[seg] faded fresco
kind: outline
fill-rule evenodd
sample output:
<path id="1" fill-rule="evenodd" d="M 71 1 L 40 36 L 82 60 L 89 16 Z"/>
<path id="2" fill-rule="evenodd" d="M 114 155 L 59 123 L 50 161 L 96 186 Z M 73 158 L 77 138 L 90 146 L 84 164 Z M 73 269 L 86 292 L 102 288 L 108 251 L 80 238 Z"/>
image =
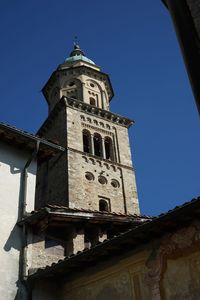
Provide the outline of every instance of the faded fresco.
<path id="1" fill-rule="evenodd" d="M 181 257 L 175 260 L 168 260 L 167 264 L 167 268 L 163 278 L 164 294 L 165 299 L 174 300 L 196 300 L 200 298 L 200 258 L 199 251 L 190 255 L 186 259 L 185 257 Z"/>
<path id="2" fill-rule="evenodd" d="M 82 299 L 87 300 L 140 300 L 200 300 L 200 222 L 194 222 L 191 226 L 180 229 L 173 233 L 165 235 L 161 240 L 152 242 L 151 245 L 146 246 L 146 251 L 141 252 L 136 255 L 132 254 L 125 261 L 121 260 L 120 264 L 114 261 L 112 267 L 105 268 L 104 271 L 98 272 L 98 268 L 94 273 L 94 278 L 91 274 L 87 276 L 87 271 L 79 280 L 77 279 L 69 284 L 66 282 L 63 287 L 62 300 L 78 300 Z"/>
<path id="3" fill-rule="evenodd" d="M 70 293 L 63 293 L 63 298 L 61 299 L 74 300 L 78 300 L 82 299 L 87 300 L 94 300 L 92 299 L 101 300 L 110 300 L 115 299 L 122 300 L 126 299 L 127 300 L 132 300 L 131 285 L 131 280 L 129 275 L 128 272 L 123 272 L 113 277 L 109 277 L 100 281 L 97 281 L 79 289 L 74 290 Z"/>

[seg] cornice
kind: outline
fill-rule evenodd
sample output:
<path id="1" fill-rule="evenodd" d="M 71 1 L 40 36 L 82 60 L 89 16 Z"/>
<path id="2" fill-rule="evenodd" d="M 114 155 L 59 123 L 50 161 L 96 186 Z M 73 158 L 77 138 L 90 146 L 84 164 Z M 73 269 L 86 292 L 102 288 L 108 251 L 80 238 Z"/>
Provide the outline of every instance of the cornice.
<path id="1" fill-rule="evenodd" d="M 81 101 L 67 97 L 63 96 L 58 102 L 50 113 L 49 115 L 38 131 L 37 135 L 41 136 L 44 129 L 48 127 L 50 123 L 52 123 L 55 117 L 63 107 L 69 107 L 76 110 L 81 111 L 88 114 L 102 119 L 111 122 L 116 125 L 122 126 L 128 128 L 132 125 L 133 125 L 134 121 L 125 117 L 118 115 L 106 110 L 100 109 L 102 108 L 95 107 Z"/>
<path id="2" fill-rule="evenodd" d="M 65 97 L 63 97 L 65 101 L 67 106 L 72 108 L 89 114 L 103 119 L 107 121 L 109 121 L 115 124 L 123 126 L 127 128 L 129 128 L 134 122 L 134 121 L 130 119 L 117 114 L 115 114 L 109 111 L 96 107 L 93 106 L 83 102 L 76 99 L 69 98 L 64 96 Z"/>

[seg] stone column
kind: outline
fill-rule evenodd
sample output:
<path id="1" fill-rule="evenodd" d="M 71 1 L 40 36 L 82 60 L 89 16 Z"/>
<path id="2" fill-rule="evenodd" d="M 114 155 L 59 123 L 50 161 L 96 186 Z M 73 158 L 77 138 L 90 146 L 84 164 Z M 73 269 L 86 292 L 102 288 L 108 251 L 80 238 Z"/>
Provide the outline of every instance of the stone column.
<path id="1" fill-rule="evenodd" d="M 105 160 L 106 158 L 105 146 L 105 142 L 103 136 L 102 138 L 102 142 L 101 140 L 102 144 L 101 142 L 102 146 L 102 156 Z"/>
<path id="2" fill-rule="evenodd" d="M 94 151 L 94 137 L 92 133 L 90 136 L 90 145 L 91 149 L 89 150 L 91 150 L 91 154 L 94 155 L 95 154 Z"/>
<path id="3" fill-rule="evenodd" d="M 82 251 L 85 247 L 84 242 L 84 230 L 81 230 L 79 231 L 74 234 L 73 243 L 73 250 L 74 254 L 78 252 L 78 251 Z"/>

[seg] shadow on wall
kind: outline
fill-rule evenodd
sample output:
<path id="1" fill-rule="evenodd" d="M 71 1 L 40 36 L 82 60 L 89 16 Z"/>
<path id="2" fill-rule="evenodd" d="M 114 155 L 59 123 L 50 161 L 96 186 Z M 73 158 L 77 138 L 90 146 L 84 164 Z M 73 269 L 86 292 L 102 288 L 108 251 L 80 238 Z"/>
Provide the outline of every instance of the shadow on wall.
<path id="1" fill-rule="evenodd" d="M 10 234 L 3 248 L 4 248 L 5 251 L 8 252 L 13 248 L 19 251 L 21 250 L 22 244 L 22 232 L 21 227 L 20 229 L 18 225 L 15 225 L 10 233 Z"/>
<path id="2" fill-rule="evenodd" d="M 5 280 L 10 286 L 9 294 L 12 295 L 12 299 L 19 300 L 23 299 L 22 295 L 24 288 L 18 280 L 18 276 L 21 272 L 22 263 L 21 265 L 22 249 L 25 244 L 25 238 L 23 235 L 22 228 L 17 225 L 17 222 L 21 219 L 24 206 L 24 200 L 25 190 L 23 169 L 30 156 L 30 153 L 21 149 L 17 149 L 4 143 L 0 142 L 0 177 L 0 184 L 3 188 L 1 194 L 1 212 L 4 220 L 6 217 L 6 224 L 5 228 L 1 228 L 3 234 L 7 239 L 1 251 L 7 252 L 5 259 L 8 264 L 8 269 L 3 270 L 6 275 Z M 29 174 L 35 175 L 35 163 L 29 166 L 28 171 Z M 15 287 L 13 280 L 16 280 Z"/>
<path id="3" fill-rule="evenodd" d="M 4 250 L 8 252 L 9 251 L 13 248 L 19 251 L 21 250 L 22 246 L 22 238 L 23 240 L 22 229 L 16 224 L 15 224 L 9 235 L 9 236 L 4 246 Z M 23 206 L 24 192 L 24 188 L 23 175 L 21 170 L 20 169 L 16 169 L 19 171 L 13 171 L 16 173 L 20 173 L 21 171 L 20 179 L 20 183 L 18 199 L 18 210 L 16 213 L 17 220 L 18 222 L 21 218 Z M 15 170 L 16 168 L 12 166 L 10 166 L 11 171 L 12 170 Z"/>

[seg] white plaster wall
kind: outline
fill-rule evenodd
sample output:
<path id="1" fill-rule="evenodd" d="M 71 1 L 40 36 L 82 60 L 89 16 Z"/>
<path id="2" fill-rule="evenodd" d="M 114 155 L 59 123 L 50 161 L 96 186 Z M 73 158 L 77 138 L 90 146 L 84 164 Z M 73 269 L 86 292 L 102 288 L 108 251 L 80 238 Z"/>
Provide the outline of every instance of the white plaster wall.
<path id="1" fill-rule="evenodd" d="M 19 255 L 21 247 L 22 234 L 21 229 L 16 224 L 18 217 L 18 211 L 20 202 L 22 199 L 22 194 L 20 190 L 21 174 L 24 166 L 30 154 L 21 150 L 18 150 L 1 142 L 0 145 L 0 215 L 0 267 L 0 299 L 5 300 L 14 300 L 17 293 L 17 285 L 19 269 Z M 36 164 L 34 161 L 28 170 L 28 177 L 27 200 L 27 208 L 29 211 L 33 210 L 34 205 L 35 185 Z"/>

